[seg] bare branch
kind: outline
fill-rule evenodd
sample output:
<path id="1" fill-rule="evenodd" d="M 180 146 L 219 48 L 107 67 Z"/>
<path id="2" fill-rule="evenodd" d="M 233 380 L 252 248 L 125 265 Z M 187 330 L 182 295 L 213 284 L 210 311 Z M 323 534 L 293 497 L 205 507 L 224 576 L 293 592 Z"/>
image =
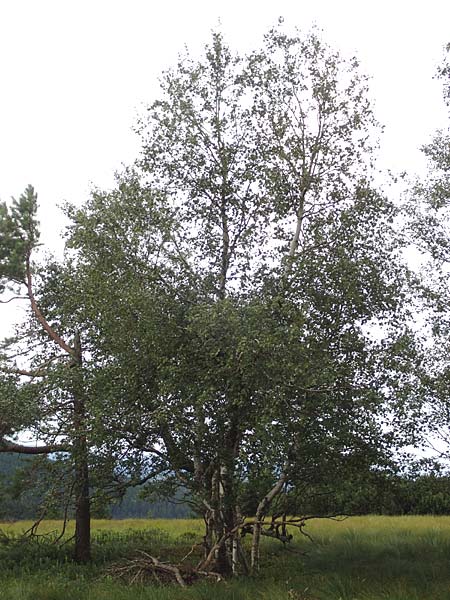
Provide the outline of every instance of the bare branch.
<path id="1" fill-rule="evenodd" d="M 18 368 L 4 367 L 0 366 L 0 372 L 16 375 L 26 376 L 32 378 L 39 377 L 43 377 L 46 375 L 45 371 L 39 369 L 37 370 L 31 371 Z"/>
<path id="2" fill-rule="evenodd" d="M 0 453 L 12 452 L 13 453 L 36 455 L 45 454 L 49 454 L 55 452 L 68 451 L 68 446 L 61 444 L 55 444 L 39 446 L 28 446 L 21 444 L 19 444 L 2 439 L 0 442 Z"/>
<path id="3" fill-rule="evenodd" d="M 0 303 L 3 304 L 7 304 L 12 301 L 18 299 L 24 300 L 28 299 L 27 296 L 13 296 L 7 300 L 0 300 Z"/>
<path id="4" fill-rule="evenodd" d="M 31 269 L 30 264 L 30 255 L 28 252 L 26 259 L 26 265 L 27 287 L 28 295 L 34 315 L 52 340 L 64 350 L 68 354 L 75 357 L 75 350 L 68 345 L 54 330 L 49 324 L 43 315 L 38 306 L 33 293 Z"/>

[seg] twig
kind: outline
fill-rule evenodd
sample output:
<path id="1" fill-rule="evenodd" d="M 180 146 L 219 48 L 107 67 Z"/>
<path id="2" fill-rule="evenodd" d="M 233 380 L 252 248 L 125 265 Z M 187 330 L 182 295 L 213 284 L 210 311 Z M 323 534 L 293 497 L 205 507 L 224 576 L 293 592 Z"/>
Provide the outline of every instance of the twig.
<path id="1" fill-rule="evenodd" d="M 68 520 L 68 512 L 73 492 L 75 485 L 75 480 L 74 480 L 71 485 L 67 498 L 65 505 L 64 514 L 63 526 L 61 531 L 58 537 L 56 538 L 54 543 L 57 544 L 63 537 L 65 533 Z"/>
<path id="2" fill-rule="evenodd" d="M 180 563 L 182 563 L 193 553 L 195 549 L 200 547 L 204 547 L 204 544 L 202 543 L 198 543 L 194 544 L 189 552 L 181 559 Z"/>
<path id="3" fill-rule="evenodd" d="M 0 303 L 3 304 L 7 304 L 12 301 L 18 299 L 23 299 L 27 300 L 28 299 L 27 296 L 13 296 L 7 300 L 0 300 Z"/>

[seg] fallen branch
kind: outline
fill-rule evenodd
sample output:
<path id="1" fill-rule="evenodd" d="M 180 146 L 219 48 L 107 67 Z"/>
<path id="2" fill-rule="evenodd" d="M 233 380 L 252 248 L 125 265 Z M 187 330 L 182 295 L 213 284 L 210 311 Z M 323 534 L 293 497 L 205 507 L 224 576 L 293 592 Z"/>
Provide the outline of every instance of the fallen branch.
<path id="1" fill-rule="evenodd" d="M 336 521 L 343 521 L 354 515 L 336 514 L 331 515 L 311 515 L 300 517 L 285 518 L 284 514 L 282 520 L 273 517 L 269 525 L 264 520 L 259 520 L 248 521 L 238 527 L 241 529 L 241 537 L 244 537 L 248 534 L 253 534 L 255 527 L 259 527 L 261 535 L 277 539 L 284 544 L 288 543 L 293 539 L 293 535 L 285 532 L 288 527 L 293 527 L 298 529 L 300 533 L 312 541 L 314 541 L 310 535 L 304 531 L 307 521 L 314 519 L 328 519 Z M 264 530 L 263 525 L 268 525 Z M 221 543 L 221 539 L 217 544 Z"/>
<path id="2" fill-rule="evenodd" d="M 123 579 L 130 583 L 143 583 L 149 578 L 156 580 L 157 584 L 172 583 L 176 583 L 181 587 L 185 588 L 201 578 L 212 579 L 218 582 L 223 580 L 222 576 L 216 572 L 199 569 L 188 568 L 181 565 L 174 565 L 162 562 L 157 558 L 143 551 L 139 551 L 140 556 L 120 564 L 112 565 L 106 572 L 106 576 Z"/>

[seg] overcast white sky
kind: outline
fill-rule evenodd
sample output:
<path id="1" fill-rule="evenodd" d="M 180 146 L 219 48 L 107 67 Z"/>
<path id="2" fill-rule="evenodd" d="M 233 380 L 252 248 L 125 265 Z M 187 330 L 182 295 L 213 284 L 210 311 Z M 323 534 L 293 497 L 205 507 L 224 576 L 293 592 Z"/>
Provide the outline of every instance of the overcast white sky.
<path id="1" fill-rule="evenodd" d="M 111 185 L 114 170 L 134 159 L 139 149 L 139 142 L 131 128 L 143 105 L 158 96 L 157 78 L 162 69 L 172 65 L 185 44 L 196 53 L 209 38 L 209 31 L 221 21 L 222 30 L 232 46 L 243 51 L 258 45 L 263 33 L 283 15 L 286 25 L 308 29 L 314 22 L 324 30 L 324 39 L 347 54 L 357 54 L 365 71 L 372 76 L 371 93 L 376 102 L 376 116 L 387 127 L 382 143 L 382 166 L 397 170 L 418 171 L 422 165 L 419 147 L 428 140 L 435 129 L 447 125 L 440 84 L 431 79 L 443 55 L 443 46 L 450 41 L 450 2 L 446 0 L 409 1 L 399 0 L 282 0 L 267 2 L 252 0 L 183 0 L 152 1 L 148 0 L 0 0 L 0 200 L 20 194 L 28 183 L 33 183 L 39 194 L 43 240 L 53 249 L 58 247 L 57 234 L 63 223 L 56 206 L 64 200 L 80 203 L 86 198 L 91 183 L 103 187 Z M 4 305 L 0 310 L 0 327 L 9 313 Z"/>

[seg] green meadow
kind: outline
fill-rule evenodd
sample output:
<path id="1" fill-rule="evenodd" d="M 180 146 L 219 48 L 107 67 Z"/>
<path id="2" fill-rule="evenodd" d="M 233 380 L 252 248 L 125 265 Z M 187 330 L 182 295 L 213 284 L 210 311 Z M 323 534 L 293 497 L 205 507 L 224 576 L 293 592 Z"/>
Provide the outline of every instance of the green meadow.
<path id="1" fill-rule="evenodd" d="M 28 541 L 21 538 L 21 533 L 31 526 L 31 522 L 4 523 L 0 525 L 0 600 L 7 600 L 232 600 L 450 600 L 450 517 L 415 516 L 399 517 L 366 516 L 349 518 L 344 521 L 318 520 L 307 526 L 313 542 L 297 533 L 291 545 L 285 547 L 273 540 L 264 540 L 262 570 L 257 578 L 241 578 L 223 583 L 202 582 L 185 589 L 172 585 L 159 585 L 155 582 L 133 584 L 115 579 L 108 574 L 111 565 L 135 557 L 141 549 L 163 561 L 178 562 L 188 553 L 196 542 L 201 540 L 202 522 L 194 520 L 94 520 L 93 562 L 88 566 L 75 565 L 71 560 L 71 542 L 59 547 L 51 542 L 61 527 L 60 521 L 42 522 L 39 533 L 49 535 Z M 195 550 L 185 561 L 196 563 Z M 69 523 L 67 537 L 72 534 Z"/>

